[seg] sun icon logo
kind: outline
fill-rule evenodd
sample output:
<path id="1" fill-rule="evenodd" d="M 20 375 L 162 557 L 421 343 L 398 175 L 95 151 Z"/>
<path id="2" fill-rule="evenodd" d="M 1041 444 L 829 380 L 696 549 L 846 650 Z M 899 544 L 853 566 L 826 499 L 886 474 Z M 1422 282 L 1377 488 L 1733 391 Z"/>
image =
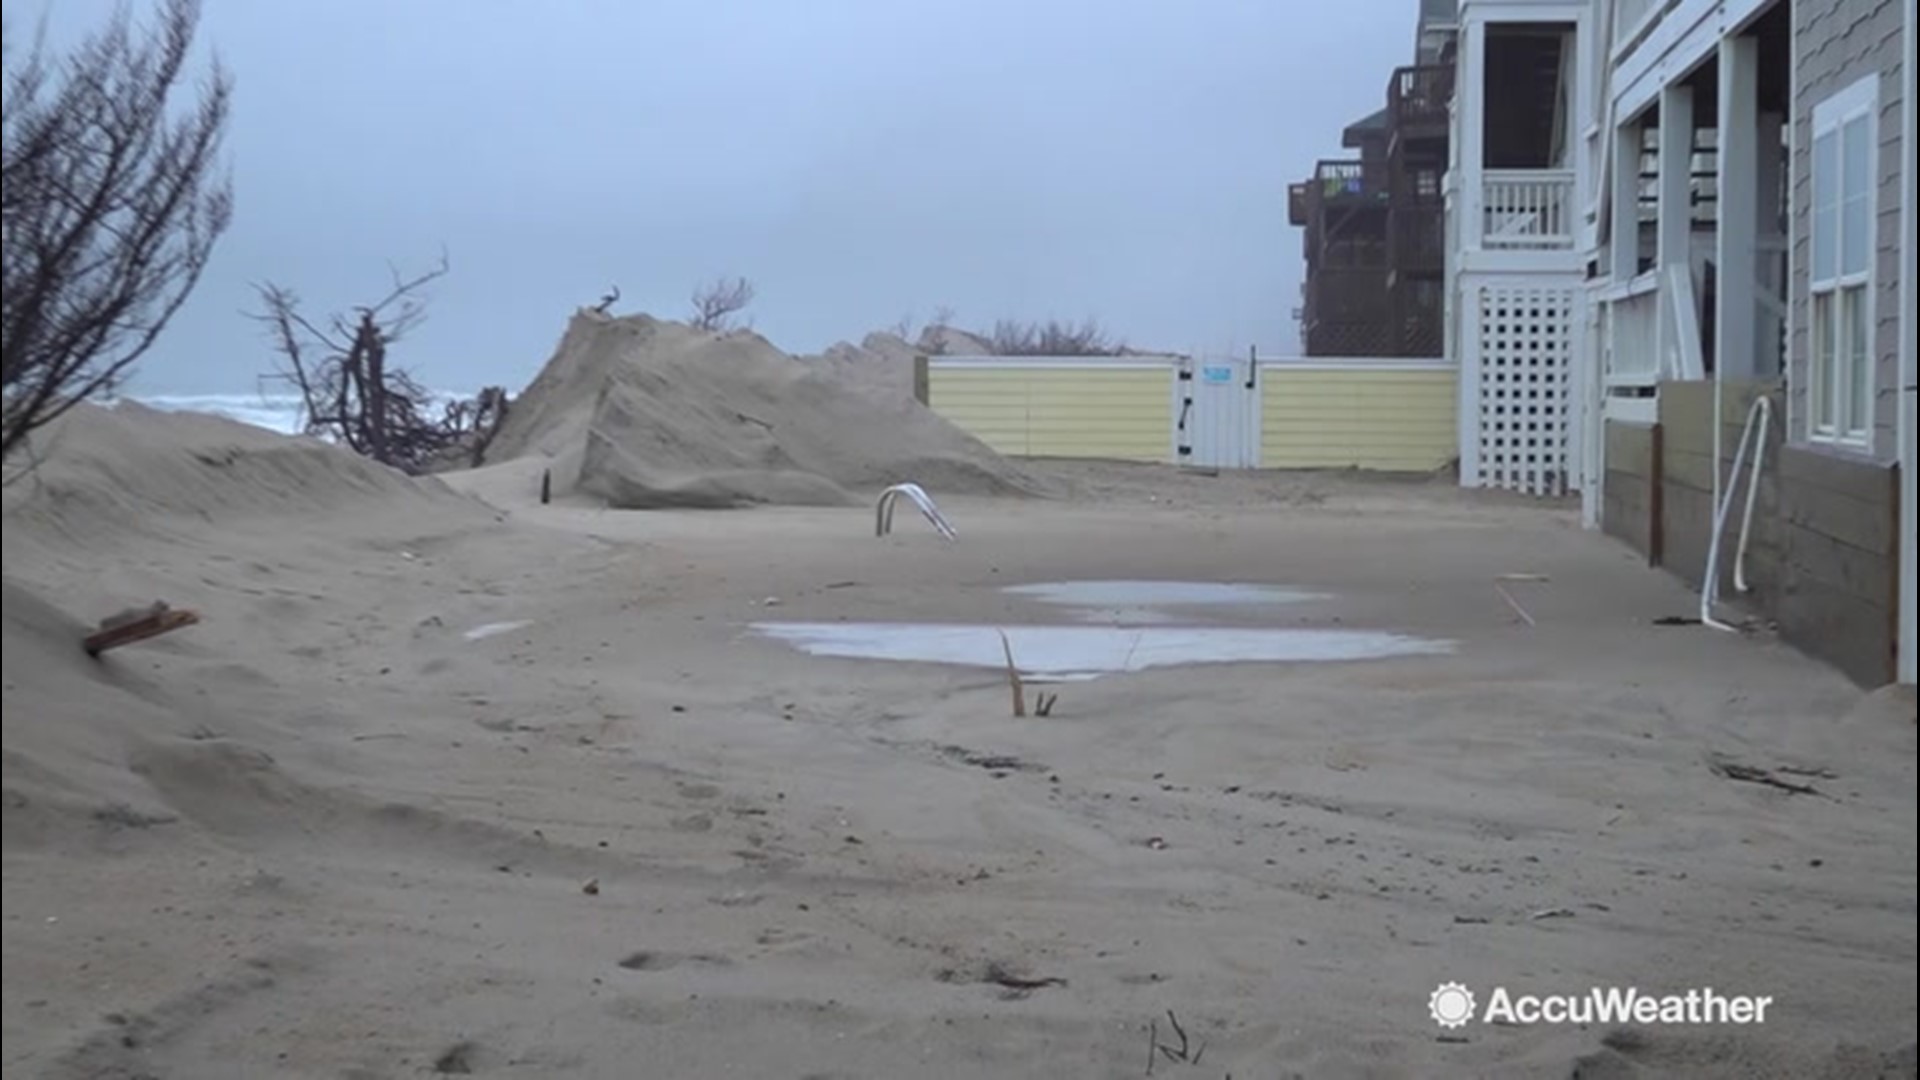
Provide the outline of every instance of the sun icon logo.
<path id="1" fill-rule="evenodd" d="M 1447 982 L 1439 985 L 1429 997 L 1429 1011 L 1434 1021 L 1444 1028 L 1457 1029 L 1468 1023 L 1475 1011 L 1475 999 L 1473 993 L 1465 986 L 1456 982 Z"/>

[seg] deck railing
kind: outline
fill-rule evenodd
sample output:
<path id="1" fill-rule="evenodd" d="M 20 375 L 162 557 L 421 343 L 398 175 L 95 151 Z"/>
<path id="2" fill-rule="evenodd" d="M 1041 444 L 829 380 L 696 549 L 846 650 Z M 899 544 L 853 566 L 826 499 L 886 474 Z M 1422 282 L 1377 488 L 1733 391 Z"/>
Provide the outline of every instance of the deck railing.
<path id="1" fill-rule="evenodd" d="M 1651 279 L 1606 304 L 1606 382 L 1609 387 L 1652 387 L 1660 382 L 1660 327 L 1658 290 Z"/>
<path id="2" fill-rule="evenodd" d="M 1570 170 L 1491 170 L 1486 173 L 1483 187 L 1481 244 L 1486 249 L 1569 250 L 1574 246 L 1574 173 Z"/>
<path id="3" fill-rule="evenodd" d="M 1425 124 L 1445 125 L 1449 119 L 1449 111 L 1454 88 L 1454 68 L 1450 65 L 1419 65 L 1402 67 L 1395 70 L 1390 88 L 1390 103 L 1396 125 L 1402 127 Z"/>

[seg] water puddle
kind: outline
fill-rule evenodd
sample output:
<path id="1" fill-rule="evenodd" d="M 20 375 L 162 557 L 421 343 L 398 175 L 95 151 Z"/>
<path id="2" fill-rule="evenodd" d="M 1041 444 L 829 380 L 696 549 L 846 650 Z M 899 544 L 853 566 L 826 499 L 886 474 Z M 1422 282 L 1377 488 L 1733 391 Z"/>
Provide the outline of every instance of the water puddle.
<path id="1" fill-rule="evenodd" d="M 1269 584 L 1136 580 L 1088 580 L 1017 585 L 1004 588 L 1004 593 L 1072 609 L 1073 617 L 1088 622 L 1133 624 L 1194 622 L 1170 609 L 1180 608 L 1227 608 L 1250 609 L 1330 599 L 1326 594 Z"/>
<path id="2" fill-rule="evenodd" d="M 1328 595 L 1283 586 L 1263 584 L 1140 580 L 1085 580 L 1006 586 L 1004 592 L 1060 605 L 1137 607 L 1184 606 L 1261 605 L 1330 599 Z"/>
<path id="3" fill-rule="evenodd" d="M 988 624 L 755 622 L 752 630 L 817 656 L 936 663 L 1003 669 L 1006 663 L 1001 636 L 1004 632 L 1022 676 L 1038 681 L 1072 681 L 1157 667 L 1232 662 L 1313 662 L 1348 661 L 1452 653 L 1453 642 L 1376 631 L 1274 628 L 1029 625 L 997 626 Z"/>

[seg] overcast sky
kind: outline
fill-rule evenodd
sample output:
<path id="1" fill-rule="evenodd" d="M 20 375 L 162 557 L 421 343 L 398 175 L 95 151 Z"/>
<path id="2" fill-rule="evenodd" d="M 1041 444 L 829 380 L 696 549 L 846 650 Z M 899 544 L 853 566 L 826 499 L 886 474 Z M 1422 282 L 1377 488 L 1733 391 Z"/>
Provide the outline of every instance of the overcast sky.
<path id="1" fill-rule="evenodd" d="M 517 390 L 539 370 L 573 309 L 619 284 L 623 310 L 681 318 L 696 282 L 727 273 L 755 282 L 754 327 L 787 351 L 808 352 L 949 305 L 963 326 L 1011 317 L 1096 317 L 1134 345 L 1291 352 L 1301 267 L 1299 232 L 1286 224 L 1285 185 L 1338 151 L 1340 126 L 1383 105 L 1389 71 L 1412 58 L 1415 0 L 466 0 L 206 0 L 200 36 L 234 71 L 237 103 L 229 138 L 238 212 L 197 292 L 141 367 L 136 393 L 250 391 L 272 360 L 245 310 L 258 279 L 290 285 L 318 311 L 375 298 L 388 280 L 387 261 L 424 268 L 446 247 L 453 272 L 435 287 L 430 319 L 399 352 L 429 384 L 461 391 L 497 381 Z M 51 16 L 57 41 L 110 10 L 111 0 L 58 0 Z M 34 17 L 26 4 L 9 13 L 17 33 Z"/>

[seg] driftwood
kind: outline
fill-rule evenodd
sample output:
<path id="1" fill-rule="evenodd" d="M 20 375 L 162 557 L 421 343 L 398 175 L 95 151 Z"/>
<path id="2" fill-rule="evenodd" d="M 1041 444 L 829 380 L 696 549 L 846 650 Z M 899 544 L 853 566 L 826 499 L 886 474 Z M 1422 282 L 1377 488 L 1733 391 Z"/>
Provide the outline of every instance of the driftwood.
<path id="1" fill-rule="evenodd" d="M 96 657 L 108 650 L 161 635 L 200 622 L 198 614 L 192 611 L 171 609 L 164 601 L 157 601 L 149 607 L 129 609 L 102 620 L 97 631 L 84 639 L 83 647 L 90 657 Z"/>
<path id="2" fill-rule="evenodd" d="M 1011 691 L 1013 716 L 1017 718 L 1024 718 L 1027 714 L 1024 686 L 1012 653 L 1009 637 L 1001 630 L 1000 635 L 1005 656 L 1007 672 Z"/>
<path id="3" fill-rule="evenodd" d="M 1712 771 L 1726 779 L 1768 786 L 1792 794 L 1824 796 L 1823 792 L 1809 784 L 1803 784 L 1783 779 L 1767 769 L 1730 761 L 1718 761 L 1709 765 Z"/>

